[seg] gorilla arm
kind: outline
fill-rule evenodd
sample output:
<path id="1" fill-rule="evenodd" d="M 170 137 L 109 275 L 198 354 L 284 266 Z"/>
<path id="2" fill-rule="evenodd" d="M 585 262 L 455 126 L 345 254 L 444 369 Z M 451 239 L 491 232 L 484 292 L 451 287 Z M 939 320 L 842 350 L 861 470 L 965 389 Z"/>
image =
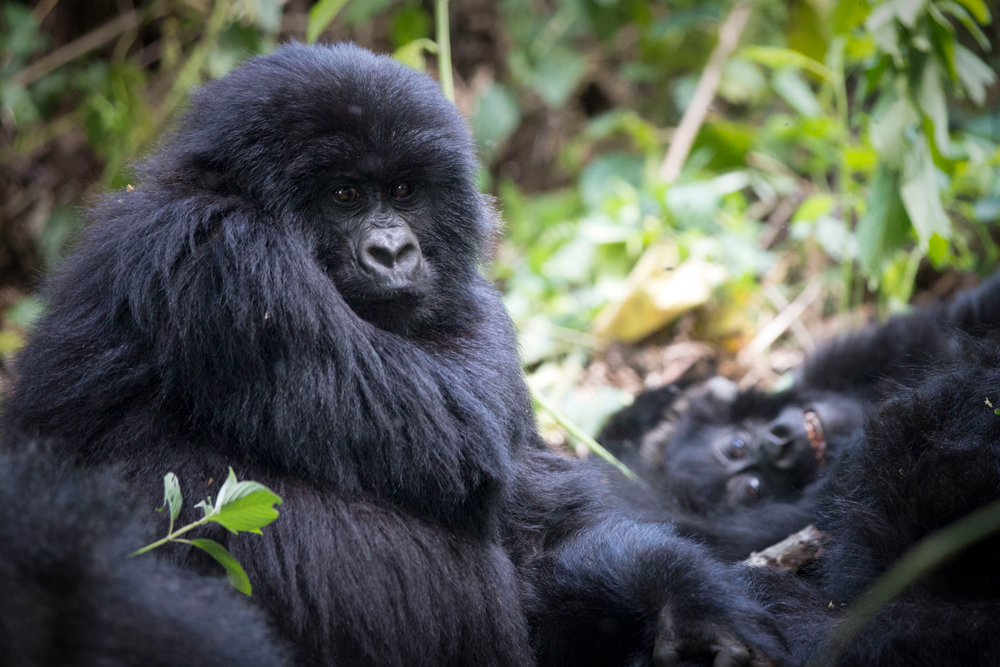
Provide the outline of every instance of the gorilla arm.
<path id="1" fill-rule="evenodd" d="M 766 614 L 742 592 L 732 569 L 713 560 L 702 548 L 676 535 L 667 524 L 639 522 L 628 515 L 610 495 L 598 468 L 536 450 L 522 458 L 505 541 L 524 582 L 526 602 L 534 647 L 541 665 L 606 665 L 613 664 L 671 666 L 692 655 L 712 655 L 715 667 L 745 665 L 785 664 L 786 646 Z"/>

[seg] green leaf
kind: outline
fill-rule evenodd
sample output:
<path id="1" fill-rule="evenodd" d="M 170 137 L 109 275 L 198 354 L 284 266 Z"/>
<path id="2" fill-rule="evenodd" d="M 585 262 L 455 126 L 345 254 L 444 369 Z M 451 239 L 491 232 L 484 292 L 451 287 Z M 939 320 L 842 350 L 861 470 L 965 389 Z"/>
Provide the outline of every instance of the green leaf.
<path id="1" fill-rule="evenodd" d="M 517 128 L 521 121 L 520 109 L 516 97 L 501 84 L 494 83 L 479 96 L 476 109 L 471 119 L 473 135 L 484 153 L 491 154 L 499 149 Z"/>
<path id="2" fill-rule="evenodd" d="M 190 540 L 190 544 L 206 552 L 224 567 L 230 584 L 239 591 L 248 596 L 252 596 L 252 587 L 246 572 L 237 560 L 219 543 L 209 539 L 200 538 Z"/>
<path id="3" fill-rule="evenodd" d="M 902 24 L 908 28 L 913 29 L 921 15 L 926 9 L 926 4 L 927 0 L 889 0 L 886 4 L 892 6 L 896 16 Z"/>
<path id="4" fill-rule="evenodd" d="M 171 523 L 176 521 L 179 516 L 182 506 L 182 496 L 178 479 L 174 473 L 168 472 L 164 478 L 164 505 L 160 507 L 157 511 L 162 511 L 165 507 L 169 506 Z"/>
<path id="5" fill-rule="evenodd" d="M 232 532 L 246 531 L 260 534 L 260 528 L 274 521 L 280 514 L 272 506 L 282 504 L 282 499 L 264 486 L 256 482 L 248 481 L 237 481 L 235 474 L 230 467 L 229 475 L 220 490 L 213 508 L 206 518 L 223 526 Z"/>
<path id="6" fill-rule="evenodd" d="M 869 134 L 872 144 L 881 157 L 889 166 L 901 170 L 908 145 L 907 134 L 920 120 L 918 113 L 907 99 L 899 98 L 893 101 L 886 95 L 880 101 L 873 113 Z"/>
<path id="7" fill-rule="evenodd" d="M 751 46 L 743 49 L 740 53 L 740 57 L 776 69 L 783 69 L 789 67 L 795 67 L 807 70 L 822 79 L 829 81 L 835 80 L 833 71 L 822 63 L 794 50 L 781 47 L 759 46 Z"/>
<path id="8" fill-rule="evenodd" d="M 874 9 L 865 21 L 865 28 L 871 34 L 877 45 L 882 51 L 890 55 L 897 66 L 903 67 L 903 60 L 899 45 L 899 37 L 895 21 L 895 13 L 891 2 L 885 2 Z"/>
<path id="9" fill-rule="evenodd" d="M 957 0 L 957 2 L 966 8 L 976 19 L 981 25 L 988 25 L 991 21 L 991 16 L 989 8 L 983 0 Z"/>
<path id="10" fill-rule="evenodd" d="M 959 44 L 955 44 L 955 63 L 957 75 L 970 99 L 978 105 L 983 105 L 986 100 L 986 90 L 996 82 L 996 73 L 974 53 Z"/>
<path id="11" fill-rule="evenodd" d="M 797 70 L 793 68 L 785 68 L 775 72 L 772 78 L 772 85 L 775 91 L 794 109 L 801 115 L 807 117 L 814 117 L 823 115 L 823 110 L 810 87 L 798 74 Z"/>
<path id="12" fill-rule="evenodd" d="M 434 41 L 427 38 L 419 38 L 402 46 L 394 51 L 392 57 L 415 69 L 423 72 L 426 68 L 426 60 L 424 56 L 424 52 L 438 53 L 438 46 Z"/>
<path id="13" fill-rule="evenodd" d="M 922 133 L 912 143 L 905 157 L 900 194 L 907 212 L 919 238 L 922 248 L 927 249 L 932 236 L 936 234 L 943 239 L 949 239 L 951 235 L 951 223 L 942 205 L 936 171 L 928 145 L 922 138 Z"/>
<path id="14" fill-rule="evenodd" d="M 858 259 L 862 268 L 868 276 L 880 276 L 886 263 L 905 242 L 911 225 L 905 208 L 899 193 L 899 176 L 884 165 L 880 165 L 874 178 L 868 200 L 866 211 L 857 224 Z"/>
<path id="15" fill-rule="evenodd" d="M 306 34 L 306 41 L 311 44 L 316 42 L 318 38 L 332 22 L 347 3 L 348 0 L 321 0 L 311 7 L 308 14 L 308 18 Z"/>
<path id="16" fill-rule="evenodd" d="M 985 51 L 989 51 L 991 46 L 989 40 L 970 13 L 963 7 L 955 2 L 948 0 L 938 3 L 940 10 L 950 13 L 957 18 L 976 40 L 980 47 Z"/>
<path id="17" fill-rule="evenodd" d="M 950 155 L 952 151 L 948 127 L 948 116 L 947 101 L 942 82 L 944 73 L 936 57 L 931 56 L 927 60 L 921 73 L 921 78 L 917 94 L 917 101 L 921 109 L 930 120 L 933 126 L 934 140 L 941 155 Z"/>

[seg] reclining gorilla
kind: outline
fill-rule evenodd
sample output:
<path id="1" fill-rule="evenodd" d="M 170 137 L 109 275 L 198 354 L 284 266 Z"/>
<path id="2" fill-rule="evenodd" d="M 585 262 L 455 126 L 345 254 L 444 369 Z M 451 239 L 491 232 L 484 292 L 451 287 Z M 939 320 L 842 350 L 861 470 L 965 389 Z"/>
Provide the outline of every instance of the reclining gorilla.
<path id="1" fill-rule="evenodd" d="M 683 659 L 709 656 L 718 666 L 784 664 L 787 650 L 770 617 L 743 591 L 738 574 L 662 524 L 634 519 L 584 464 L 552 456 L 537 438 L 512 332 L 498 296 L 476 271 L 495 226 L 495 215 L 475 188 L 473 151 L 465 123 L 429 77 L 352 46 L 288 46 L 255 60 L 199 91 L 178 131 L 143 168 L 142 184 L 104 199 L 78 251 L 48 287 L 48 310 L 17 362 L 18 381 L 3 410 L 9 448 L 30 437 L 55 437 L 76 468 L 113 463 L 138 507 L 156 507 L 158 481 L 167 470 L 178 474 L 186 498 L 210 494 L 227 465 L 284 497 L 281 518 L 260 536 L 208 535 L 224 543 L 249 572 L 257 601 L 303 665 L 674 665 Z M 215 573 L 215 565 L 182 548 L 171 556 L 186 567 Z M 180 521 L 195 518 L 188 506 Z"/>
<path id="2" fill-rule="evenodd" d="M 646 487 L 623 486 L 637 504 L 645 504 L 647 519 L 674 520 L 682 533 L 699 537 L 721 558 L 741 559 L 816 521 L 818 504 L 845 451 L 859 445 L 865 409 L 940 363 L 956 358 L 961 338 L 1000 329 L 1000 276 L 995 276 L 976 289 L 960 294 L 950 302 L 904 315 L 840 338 L 819 351 L 801 367 L 791 388 L 771 395 L 755 389 L 739 392 L 730 381 L 718 377 L 696 386 L 672 385 L 643 392 L 631 406 L 612 416 L 597 439 L 648 483 Z"/>
<path id="3" fill-rule="evenodd" d="M 979 339 L 963 339 L 962 348 L 906 386 L 898 386 L 865 420 L 864 437 L 842 454 L 842 460 L 828 485 L 819 510 L 820 527 L 828 534 L 828 547 L 804 578 L 794 578 L 756 569 L 747 571 L 763 603 L 779 615 L 798 662 L 815 655 L 842 667 L 925 665 L 956 667 L 996 665 L 1000 646 L 1000 580 L 995 573 L 1000 534 L 995 533 L 962 552 L 875 615 L 837 659 L 823 638 L 840 623 L 845 609 L 918 540 L 1000 497 L 1000 418 L 984 399 L 996 404 L 1000 387 L 1000 335 Z"/>

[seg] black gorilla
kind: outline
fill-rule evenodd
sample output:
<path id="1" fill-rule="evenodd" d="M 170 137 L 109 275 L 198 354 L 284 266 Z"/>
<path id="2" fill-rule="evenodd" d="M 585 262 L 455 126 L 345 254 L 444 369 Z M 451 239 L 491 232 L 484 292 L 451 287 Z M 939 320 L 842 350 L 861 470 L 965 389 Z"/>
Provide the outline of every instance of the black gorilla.
<path id="1" fill-rule="evenodd" d="M 76 466 L 115 463 L 138 505 L 156 506 L 158 481 L 167 470 L 178 474 L 186 498 L 213 493 L 226 466 L 273 489 L 285 499 L 281 518 L 260 536 L 217 536 L 247 569 L 258 601 L 303 665 L 673 665 L 690 656 L 715 655 L 715 665 L 782 664 L 786 649 L 769 616 L 741 590 L 737 573 L 675 534 L 668 525 L 637 520 L 608 494 L 600 472 L 547 453 L 537 438 L 511 328 L 497 294 L 476 271 L 482 251 L 496 230 L 494 213 L 475 187 L 473 149 L 463 120 L 429 77 L 352 46 L 286 46 L 202 88 L 177 132 L 145 166 L 140 186 L 105 198 L 77 252 L 48 288 L 48 311 L 16 364 L 19 379 L 3 410 L 7 433 L 60 438 Z M 180 548 L 174 556 L 190 567 L 217 571 Z"/>
<path id="2" fill-rule="evenodd" d="M 289 663 L 286 654 L 272 642 L 264 616 L 219 578 L 201 576 L 159 561 L 151 554 L 128 559 L 128 554 L 155 539 L 145 524 L 125 510 L 127 498 L 109 471 L 76 472 L 29 448 L 25 453 L 0 457 L 0 664 L 13 667 L 120 667 L 184 665 L 194 667 L 278 667 Z"/>
<path id="3" fill-rule="evenodd" d="M 691 388 L 673 385 L 640 393 L 633 405 L 612 416 L 597 439 L 647 481 L 647 488 L 625 488 L 646 507 L 649 517 L 673 517 L 682 533 L 700 537 L 724 558 L 741 559 L 816 520 L 816 509 L 826 484 L 844 451 L 860 441 L 864 409 L 893 388 L 923 373 L 932 365 L 955 357 L 961 335 L 978 334 L 1000 327 L 1000 277 L 994 277 L 976 289 L 958 295 L 952 302 L 924 309 L 840 338 L 817 353 L 800 368 L 792 388 L 771 395 L 754 389 L 737 393 L 735 385 L 719 378 Z"/>
<path id="4" fill-rule="evenodd" d="M 825 636 L 839 625 L 843 611 L 916 541 L 1000 497 L 1000 418 L 986 402 L 997 403 L 1000 386 L 1000 336 L 962 340 L 962 348 L 939 366 L 924 370 L 920 379 L 894 389 L 865 419 L 864 437 L 846 452 L 828 485 L 818 513 L 820 526 L 829 536 L 829 545 L 812 572 L 798 579 L 757 570 L 746 571 L 762 601 L 780 616 L 799 662 L 814 655 L 844 667 L 925 665 L 960 667 L 996 665 L 1000 649 L 1000 577 L 995 568 L 1000 538 L 996 533 L 963 552 L 879 612 L 861 631 L 836 663 Z"/>

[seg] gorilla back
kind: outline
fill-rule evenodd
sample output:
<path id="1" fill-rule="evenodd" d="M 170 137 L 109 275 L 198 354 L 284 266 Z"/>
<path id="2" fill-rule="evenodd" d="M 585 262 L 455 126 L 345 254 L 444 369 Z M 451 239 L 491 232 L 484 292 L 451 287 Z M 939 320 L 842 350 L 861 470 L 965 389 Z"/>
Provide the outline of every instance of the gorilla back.
<path id="1" fill-rule="evenodd" d="M 572 664 L 652 664 L 653 655 L 726 654 L 739 664 L 785 653 L 769 618 L 738 589 L 732 574 L 663 526 L 645 526 L 613 512 L 599 494 L 600 485 L 571 462 L 555 461 L 539 447 L 511 329 L 497 294 L 477 273 L 482 249 L 495 230 L 495 215 L 474 186 L 475 159 L 465 122 L 427 76 L 352 46 L 289 46 L 251 62 L 199 91 L 177 132 L 145 166 L 140 186 L 105 198 L 76 255 L 48 287 L 49 310 L 18 361 L 19 379 L 3 414 L 9 434 L 58 436 L 77 465 L 112 462 L 124 473 L 137 503 L 155 507 L 157 482 L 166 471 L 178 473 L 186 498 L 212 493 L 229 464 L 240 477 L 265 483 L 285 499 L 280 520 L 260 536 L 224 541 L 246 568 L 261 603 L 302 664 L 373 665 L 532 665 L 536 654 L 560 665 L 566 652 L 545 653 L 544 647 L 573 646 L 583 657 Z"/>

